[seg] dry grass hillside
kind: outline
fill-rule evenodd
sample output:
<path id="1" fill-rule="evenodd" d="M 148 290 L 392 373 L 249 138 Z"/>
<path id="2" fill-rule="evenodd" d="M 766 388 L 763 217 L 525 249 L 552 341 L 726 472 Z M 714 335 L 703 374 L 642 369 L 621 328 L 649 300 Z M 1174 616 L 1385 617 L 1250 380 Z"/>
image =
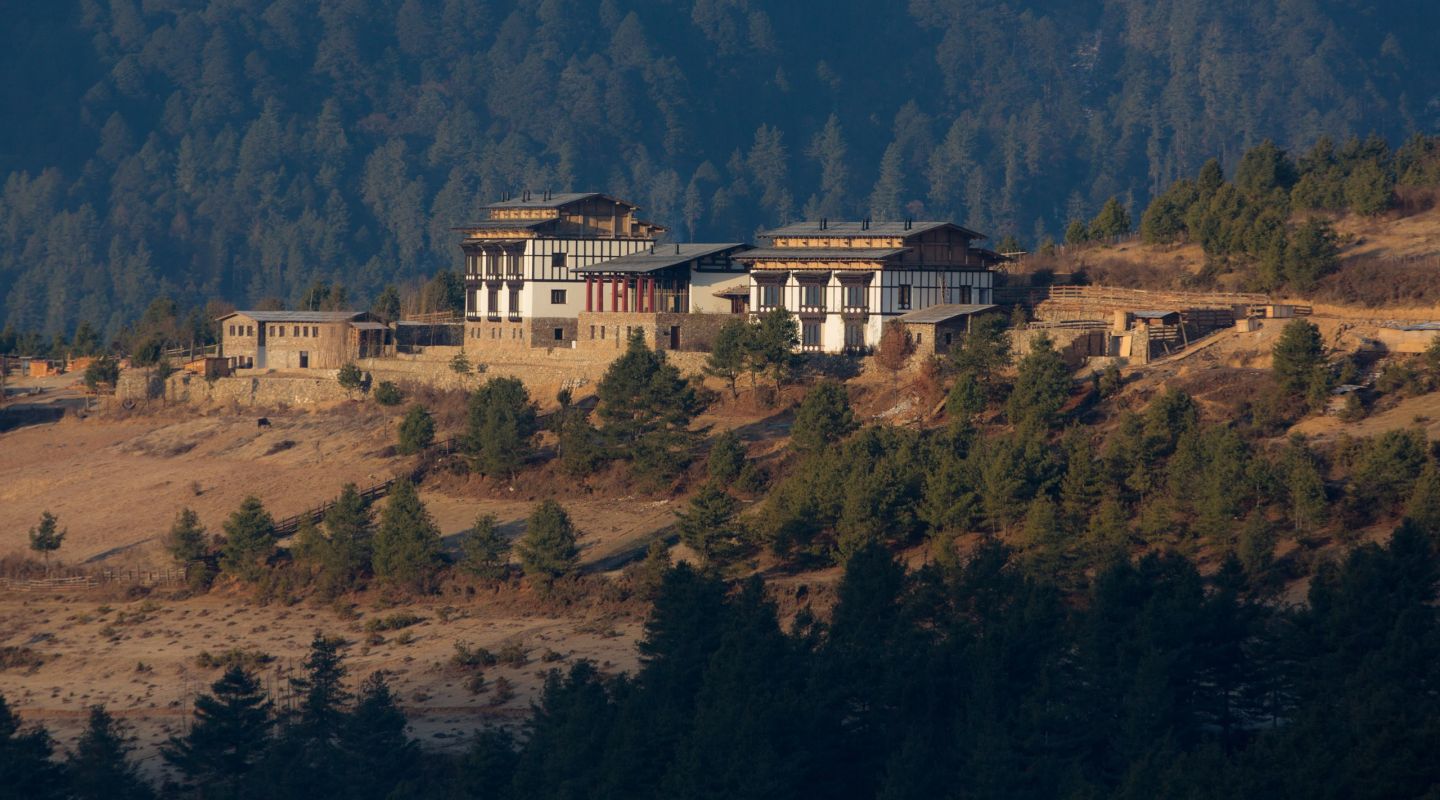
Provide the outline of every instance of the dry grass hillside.
<path id="1" fill-rule="evenodd" d="M 1332 219 L 1341 242 L 1339 271 L 1323 279 L 1307 301 L 1367 308 L 1404 309 L 1408 316 L 1440 316 L 1440 205 L 1404 215 L 1399 211 L 1373 218 L 1347 214 Z M 1053 259 L 1037 258 L 1016 267 L 1019 273 L 1045 268 L 1061 272 L 1084 272 L 1092 283 L 1147 289 L 1212 288 L 1225 291 L 1244 290 L 1242 273 L 1220 274 L 1211 286 L 1202 275 L 1207 259 L 1198 244 L 1148 245 L 1136 239 L 1116 244 L 1067 250 Z"/>

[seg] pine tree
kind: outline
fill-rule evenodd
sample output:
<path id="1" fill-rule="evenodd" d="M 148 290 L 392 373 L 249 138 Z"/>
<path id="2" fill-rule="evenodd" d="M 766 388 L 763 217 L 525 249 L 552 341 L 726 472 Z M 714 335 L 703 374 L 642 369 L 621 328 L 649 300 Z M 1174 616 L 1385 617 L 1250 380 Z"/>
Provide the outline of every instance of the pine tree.
<path id="1" fill-rule="evenodd" d="M 183 737 L 172 736 L 160 750 L 164 759 L 178 770 L 187 783 L 208 794 L 235 796 L 242 783 L 264 756 L 271 743 L 271 702 L 265 696 L 257 679 L 238 665 L 230 668 L 211 686 L 211 694 L 197 696 L 195 703 L 195 719 L 188 734 Z"/>
<path id="2" fill-rule="evenodd" d="M 460 565 L 473 574 L 487 580 L 499 580 L 508 573 L 508 555 L 510 548 L 509 543 L 500 531 L 496 517 L 492 515 L 481 515 L 475 522 L 460 542 L 461 554 Z"/>
<path id="3" fill-rule="evenodd" d="M 372 304 L 371 313 L 385 323 L 397 321 L 401 314 L 401 301 L 398 290 L 393 284 L 387 284 Z"/>
<path id="4" fill-rule="evenodd" d="M 1421 531 L 1430 536 L 1433 540 L 1440 541 L 1440 470 L 1433 459 L 1428 459 L 1416 480 L 1405 509 L 1406 517 Z"/>
<path id="5" fill-rule="evenodd" d="M 660 482 L 671 477 L 687 463 L 693 438 L 688 429 L 689 423 L 704 406 L 693 385 L 682 377 L 678 369 L 668 362 L 664 353 L 651 350 L 638 332 L 630 338 L 625 354 L 611 363 L 595 389 L 600 402 L 598 413 L 605 426 L 601 430 L 612 452 L 629 457 L 637 474 Z"/>
<path id="6" fill-rule="evenodd" d="M 29 530 L 29 545 L 30 549 L 44 556 L 47 572 L 48 572 L 51 554 L 60 548 L 68 531 L 58 529 L 58 518 L 46 509 L 42 514 L 39 526 Z"/>
<path id="7" fill-rule="evenodd" d="M 725 380 L 729 385 L 732 395 L 738 397 L 737 380 L 744 370 L 751 347 L 750 341 L 754 327 L 743 319 L 733 319 L 726 322 L 717 334 L 704 368 L 707 374 Z"/>
<path id="8" fill-rule="evenodd" d="M 532 452 L 532 441 L 538 429 L 536 408 L 522 382 L 516 378 L 496 377 L 490 379 L 471 395 L 468 406 L 466 435 L 463 441 L 465 451 L 470 456 L 473 468 L 487 476 L 512 478 L 522 467 Z"/>
<path id="9" fill-rule="evenodd" d="M 172 526 L 165 539 L 164 546 L 173 559 L 182 564 L 187 564 L 203 558 L 208 552 L 208 539 L 206 530 L 199 520 L 198 514 L 189 508 L 184 508 L 178 513 Z"/>
<path id="10" fill-rule="evenodd" d="M 793 447 L 803 453 L 817 452 L 841 440 L 855 430 L 857 426 L 845 387 L 837 381 L 827 380 L 817 384 L 807 392 L 797 411 L 791 429 L 791 442 Z"/>
<path id="11" fill-rule="evenodd" d="M 748 454 L 742 441 L 734 430 L 729 430 L 716 435 L 712 441 L 707 464 L 707 472 L 710 480 L 725 485 L 732 485 L 740 477 L 746 466 Z"/>
<path id="12" fill-rule="evenodd" d="M 1297 532 L 1302 534 L 1312 532 L 1325 523 L 1328 508 L 1324 481 L 1309 454 L 1302 447 L 1293 450 L 1287 457 L 1286 484 L 1291 519 Z"/>
<path id="13" fill-rule="evenodd" d="M 1056 580 L 1063 570 L 1065 554 L 1065 537 L 1061 527 L 1058 510 L 1054 501 L 1049 496 L 1041 494 L 1032 501 L 1026 514 L 1023 532 L 1024 550 L 1024 562 L 1029 573 L 1039 580 Z"/>
<path id="14" fill-rule="evenodd" d="M 275 545 L 273 519 L 258 498 L 250 496 L 243 500 L 241 506 L 226 521 L 223 526 L 226 536 L 221 563 L 224 570 L 246 580 L 255 580 L 259 576 L 265 562 L 274 551 Z"/>
<path id="15" fill-rule="evenodd" d="M 376 578 L 388 586 L 423 593 L 433 590 L 442 557 L 440 533 L 412 483 L 406 480 L 398 480 L 393 487 L 380 519 L 374 539 L 373 566 Z"/>
<path id="16" fill-rule="evenodd" d="M 343 683 L 346 672 L 339 649 L 341 642 L 316 631 L 312 639 L 309 652 L 302 664 L 304 674 L 290 679 L 291 690 L 299 697 L 292 726 L 300 738 L 319 743 L 331 743 L 338 735 L 344 719 L 346 706 L 351 698 Z"/>
<path id="17" fill-rule="evenodd" d="M 383 672 L 374 672 L 362 682 L 352 711 L 341 720 L 337 732 L 347 796 L 359 800 L 382 800 L 396 795 L 391 793 L 404 782 L 418 780 L 420 754 L 416 743 L 405 734 L 407 719 L 398 707 Z"/>
<path id="18" fill-rule="evenodd" d="M 796 362 L 794 350 L 800 345 L 799 326 L 797 319 L 786 308 L 778 307 L 759 315 L 759 322 L 751 336 L 749 361 L 752 375 L 769 372 L 776 384 L 777 391 L 790 376 Z"/>
<path id="19" fill-rule="evenodd" d="M 414 454 L 426 449 L 434 442 L 435 424 L 432 416 L 422 405 L 413 404 L 408 410 L 398 429 L 398 439 L 397 452 L 406 455 Z"/>
<path id="20" fill-rule="evenodd" d="M 371 514 L 356 485 L 347 482 L 334 504 L 327 510 L 324 519 L 326 537 L 321 559 L 321 582 L 326 594 L 334 595 L 352 588 L 357 581 L 371 571 L 373 536 Z"/>
<path id="21" fill-rule="evenodd" d="M 515 549 L 527 577 L 545 583 L 569 575 L 575 571 L 579 562 L 579 551 L 576 543 L 577 533 L 569 515 L 559 503 L 547 499 L 539 504 L 528 519 L 526 532 L 516 544 Z"/>
<path id="22" fill-rule="evenodd" d="M 142 779 L 129 757 L 134 748 L 126 726 L 118 722 L 101 705 L 90 706 L 87 726 L 65 763 L 69 776 L 70 796 L 78 800 L 103 800 L 107 798 L 118 800 L 142 800 L 153 797 L 154 793 Z"/>
<path id="23" fill-rule="evenodd" d="M 14 797 L 38 800 L 59 800 L 68 796 L 65 790 L 65 775 L 60 766 L 51 760 L 53 748 L 51 737 L 44 728 L 21 729 L 21 720 L 11 709 L 4 696 L 0 694 L 0 785 Z"/>
<path id="24" fill-rule="evenodd" d="M 1053 423 L 1069 394 L 1071 383 L 1069 371 L 1059 353 L 1055 351 L 1049 338 L 1042 335 L 1033 343 L 1031 352 L 1020 360 L 1015 384 L 1007 403 L 1007 414 L 1014 425 L 1021 426 L 1033 422 L 1047 427 Z"/>
<path id="25" fill-rule="evenodd" d="M 706 564 L 723 566 L 735 555 L 744 537 L 743 530 L 736 520 L 739 505 L 737 500 L 713 481 L 705 484 L 692 499 L 688 508 L 678 514 L 677 525 L 681 540 L 699 554 Z"/>
<path id="26" fill-rule="evenodd" d="M 1295 319 L 1285 325 L 1272 351 L 1273 368 L 1278 383 L 1283 390 L 1291 394 L 1302 394 L 1310 384 L 1316 371 L 1323 363 L 1323 343 L 1319 330 L 1314 324 L 1302 319 Z"/>
<path id="27" fill-rule="evenodd" d="M 1090 223 L 1088 229 L 1090 238 L 1103 240 L 1116 238 L 1131 233 L 1131 219 L 1128 211 L 1119 201 L 1117 197 L 1111 197 L 1106 202 L 1099 213 Z"/>

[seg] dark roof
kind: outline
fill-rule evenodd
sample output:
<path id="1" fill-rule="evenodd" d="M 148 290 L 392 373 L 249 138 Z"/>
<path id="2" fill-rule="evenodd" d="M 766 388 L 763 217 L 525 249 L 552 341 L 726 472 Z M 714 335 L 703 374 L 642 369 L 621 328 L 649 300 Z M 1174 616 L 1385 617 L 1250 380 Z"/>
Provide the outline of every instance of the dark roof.
<path id="1" fill-rule="evenodd" d="M 684 244 L 656 245 L 649 249 L 583 267 L 576 267 L 573 271 L 583 273 L 603 273 L 610 272 L 633 273 L 647 273 L 680 265 L 710 255 L 744 247 L 743 243 L 688 243 Z"/>
<path id="2" fill-rule="evenodd" d="M 735 258 L 742 260 L 813 260 L 836 261 L 866 261 L 881 260 L 906 252 L 909 248 L 816 248 L 787 247 L 783 248 L 757 248 L 737 254 Z"/>
<path id="3" fill-rule="evenodd" d="M 528 199 L 519 198 L 501 201 L 483 206 L 488 209 L 514 209 L 518 208 L 539 209 L 559 208 L 574 203 L 593 198 L 602 198 L 632 208 L 638 208 L 635 205 L 601 193 L 589 192 L 551 193 L 547 197 L 545 192 L 531 192 Z"/>
<path id="4" fill-rule="evenodd" d="M 820 221 L 803 221 L 760 233 L 760 237 L 767 238 L 778 236 L 823 236 L 846 237 L 887 236 L 909 236 L 944 227 L 950 227 L 974 239 L 985 239 L 982 234 L 945 221 L 873 221 L 868 224 L 858 221 L 827 221 L 822 229 Z"/>
<path id="5" fill-rule="evenodd" d="M 1133 310 L 1129 313 L 1140 318 L 1160 318 L 1179 314 L 1180 312 L 1176 310 L 1150 309 Z"/>
<path id="6" fill-rule="evenodd" d="M 274 311 L 239 310 L 220 316 L 216 320 L 223 320 L 236 315 L 242 315 L 250 318 L 258 322 L 290 322 L 305 323 L 309 322 L 324 323 L 344 322 L 352 320 L 367 313 L 362 311 L 310 311 L 304 310 L 294 311 L 282 310 Z"/>
<path id="7" fill-rule="evenodd" d="M 524 219 L 498 219 L 496 220 L 484 220 L 456 228 L 454 229 L 463 232 L 489 230 L 520 230 L 531 229 L 555 223 L 554 219 L 540 219 L 536 220 Z"/>
<path id="8" fill-rule="evenodd" d="M 943 322 L 959 317 L 972 315 L 998 308 L 992 304 L 939 304 L 901 315 L 898 320 L 905 323 L 930 324 Z"/>
<path id="9" fill-rule="evenodd" d="M 389 327 L 383 323 L 366 321 L 357 321 L 352 323 L 352 327 L 362 330 L 384 330 Z"/>

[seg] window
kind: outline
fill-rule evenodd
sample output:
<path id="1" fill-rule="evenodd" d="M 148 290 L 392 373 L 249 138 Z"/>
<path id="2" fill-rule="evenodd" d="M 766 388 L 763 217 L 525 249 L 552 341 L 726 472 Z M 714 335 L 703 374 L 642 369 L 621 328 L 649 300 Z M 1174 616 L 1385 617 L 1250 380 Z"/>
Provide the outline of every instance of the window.
<path id="1" fill-rule="evenodd" d="M 944 343 L 946 348 L 948 348 L 952 345 L 953 333 L 951 332 L 946 332 L 944 335 Z"/>
<path id="2" fill-rule="evenodd" d="M 567 254 L 564 252 L 554 252 L 552 255 L 551 265 L 555 268 L 565 268 L 567 265 Z"/>
<path id="3" fill-rule="evenodd" d="M 909 309 L 911 306 L 911 285 L 907 284 L 901 284 L 897 286 L 897 307 L 900 309 Z"/>
<path id="4" fill-rule="evenodd" d="M 292 326 L 292 337 L 299 338 L 300 334 L 299 326 Z"/>
<path id="5" fill-rule="evenodd" d="M 801 328 L 802 338 L 801 345 L 807 349 L 819 349 L 821 341 L 821 326 L 819 321 L 807 320 L 802 322 Z"/>
<path id="6" fill-rule="evenodd" d="M 600 330 L 600 339 L 603 340 L 606 338 L 606 326 L 601 325 Z"/>
<path id="7" fill-rule="evenodd" d="M 844 304 L 845 308 L 854 309 L 863 309 L 867 307 L 866 288 L 864 285 L 854 284 L 845 286 L 844 291 Z"/>
<path id="8" fill-rule="evenodd" d="M 775 284 L 763 284 L 760 288 L 760 302 L 759 304 L 761 309 L 770 309 L 779 305 L 780 287 Z"/>
<path id="9" fill-rule="evenodd" d="M 246 328 L 247 333 L 245 334 L 248 336 L 254 336 L 255 334 L 254 330 L 254 326 L 247 325 Z"/>
<path id="10" fill-rule="evenodd" d="M 564 341 L 564 334 L 563 328 L 553 328 L 553 337 L 555 341 Z"/>
<path id="11" fill-rule="evenodd" d="M 513 288 L 509 290 L 508 306 L 508 310 L 511 315 L 518 316 L 520 313 L 520 290 Z"/>
<path id="12" fill-rule="evenodd" d="M 487 291 L 487 310 L 489 314 L 493 316 L 499 313 L 498 289 L 490 287 Z"/>
<path id="13" fill-rule="evenodd" d="M 594 340 L 596 337 L 596 326 L 592 325 L 589 328 L 589 336 L 590 340 Z"/>
<path id="14" fill-rule="evenodd" d="M 801 307 L 805 308 L 824 309 L 824 285 L 808 283 L 802 286 L 802 292 Z"/>
<path id="15" fill-rule="evenodd" d="M 844 331 L 845 345 L 847 349 L 860 349 L 865 347 L 864 324 L 858 321 L 846 321 Z"/>
<path id="16" fill-rule="evenodd" d="M 562 289 L 553 289 L 550 293 L 550 302 L 555 305 L 562 305 L 566 303 L 566 290 Z"/>

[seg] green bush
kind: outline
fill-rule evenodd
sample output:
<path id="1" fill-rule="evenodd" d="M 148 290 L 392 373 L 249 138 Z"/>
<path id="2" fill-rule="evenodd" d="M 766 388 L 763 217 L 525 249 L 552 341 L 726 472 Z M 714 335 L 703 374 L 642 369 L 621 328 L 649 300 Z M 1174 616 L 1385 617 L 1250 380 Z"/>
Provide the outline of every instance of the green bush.
<path id="1" fill-rule="evenodd" d="M 383 406 L 394 406 L 400 404 L 405 399 L 405 392 L 394 383 L 390 381 L 382 381 L 376 387 L 373 393 L 373 396 L 376 402 Z"/>

